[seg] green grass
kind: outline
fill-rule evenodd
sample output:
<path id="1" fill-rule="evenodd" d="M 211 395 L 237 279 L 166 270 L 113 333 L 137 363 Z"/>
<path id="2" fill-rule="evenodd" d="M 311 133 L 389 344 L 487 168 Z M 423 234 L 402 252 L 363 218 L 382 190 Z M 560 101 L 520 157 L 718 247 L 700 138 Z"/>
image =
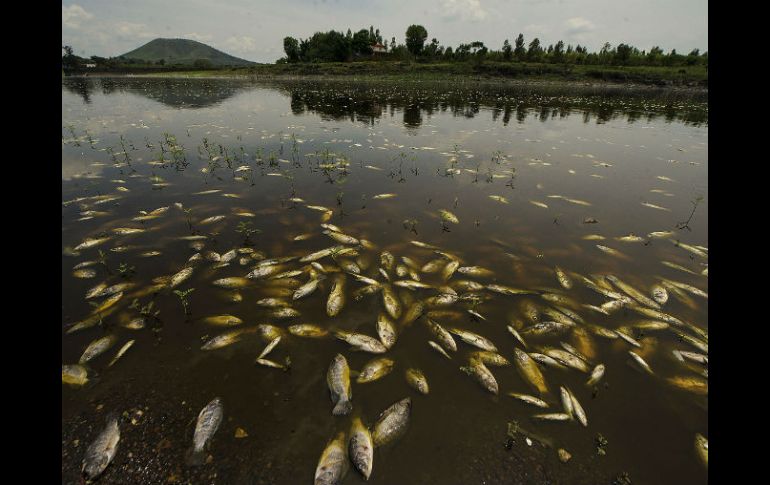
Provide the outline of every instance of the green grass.
<path id="1" fill-rule="evenodd" d="M 659 67 L 635 66 L 631 67 L 611 66 L 565 65 L 528 63 L 485 62 L 481 64 L 461 63 L 435 63 L 379 62 L 364 61 L 348 63 L 268 64 L 257 65 L 246 68 L 194 71 L 164 72 L 148 74 L 153 76 L 170 77 L 181 75 L 188 77 L 305 77 L 314 76 L 393 80 L 447 80 L 476 79 L 505 80 L 509 79 L 625 83 L 656 85 L 680 85 L 708 87 L 708 72 L 704 66 Z"/>

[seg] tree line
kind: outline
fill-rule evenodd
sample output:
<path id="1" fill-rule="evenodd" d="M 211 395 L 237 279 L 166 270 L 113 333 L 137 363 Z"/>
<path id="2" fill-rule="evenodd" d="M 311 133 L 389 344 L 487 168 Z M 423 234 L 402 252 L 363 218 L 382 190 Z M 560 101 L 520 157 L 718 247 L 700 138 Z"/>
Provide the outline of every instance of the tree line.
<path id="1" fill-rule="evenodd" d="M 481 41 L 460 44 L 454 49 L 450 46 L 442 46 L 435 37 L 427 44 L 428 32 L 423 25 L 410 25 L 405 32 L 404 44 L 398 43 L 393 36 L 389 44 L 373 26 L 354 33 L 349 29 L 346 34 L 332 30 L 325 32 L 317 32 L 310 38 L 302 39 L 286 36 L 283 41 L 285 56 L 276 63 L 341 62 L 377 58 L 384 60 L 413 60 L 421 62 L 481 62 L 485 61 L 627 66 L 708 66 L 708 52 L 701 53 L 697 48 L 686 54 L 680 54 L 674 49 L 666 53 L 661 47 L 655 46 L 648 51 L 623 43 L 613 46 L 606 42 L 598 52 L 589 52 L 586 46 L 566 44 L 561 40 L 545 47 L 537 37 L 526 43 L 523 34 L 519 33 L 512 45 L 507 38 L 499 50 L 492 50 Z M 376 44 L 382 44 L 387 52 L 376 55 L 371 47 Z"/>

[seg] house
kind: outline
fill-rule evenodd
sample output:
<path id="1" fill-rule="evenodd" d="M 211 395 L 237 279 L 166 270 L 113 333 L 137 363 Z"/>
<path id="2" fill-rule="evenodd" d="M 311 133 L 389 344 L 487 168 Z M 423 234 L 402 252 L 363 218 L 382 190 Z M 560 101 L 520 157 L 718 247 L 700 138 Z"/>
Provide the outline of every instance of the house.
<path id="1" fill-rule="evenodd" d="M 97 64 L 93 63 L 88 63 L 84 65 L 86 66 L 84 67 L 89 68 L 96 68 Z"/>
<path id="2" fill-rule="evenodd" d="M 377 43 L 371 46 L 371 48 L 374 54 L 381 53 L 387 53 L 387 48 L 381 44 Z"/>

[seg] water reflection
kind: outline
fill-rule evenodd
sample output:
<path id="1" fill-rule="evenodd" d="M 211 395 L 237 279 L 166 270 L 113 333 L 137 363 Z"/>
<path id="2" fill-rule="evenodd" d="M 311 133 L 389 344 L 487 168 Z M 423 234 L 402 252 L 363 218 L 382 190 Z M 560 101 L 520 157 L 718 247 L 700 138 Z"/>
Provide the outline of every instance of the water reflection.
<path id="1" fill-rule="evenodd" d="M 141 95 L 171 107 L 196 109 L 217 105 L 239 93 L 267 87 L 289 95 L 292 114 L 299 115 L 309 111 L 319 114 L 326 120 L 348 120 L 371 126 L 388 112 L 392 118 L 397 112 L 402 113 L 404 127 L 417 129 L 437 111 L 471 119 L 483 111 L 491 110 L 493 122 L 500 120 L 507 126 L 513 117 L 521 125 L 531 113 L 543 122 L 557 118 L 564 119 L 577 110 L 585 123 L 594 122 L 601 124 L 615 119 L 625 119 L 630 123 L 642 120 L 649 122 L 662 117 L 668 122 L 679 121 L 696 126 L 708 123 L 707 93 L 697 91 L 676 91 L 650 88 L 638 89 L 615 86 L 529 86 L 477 85 L 468 85 L 447 89 L 447 85 L 438 83 L 386 84 L 352 83 L 341 81 L 313 82 L 310 90 L 307 82 L 285 81 L 255 82 L 243 79 L 223 80 L 204 79 L 68 78 L 62 82 L 65 89 L 82 97 L 89 104 L 93 91 L 108 95 L 115 92 L 127 92 Z"/>
<path id="2" fill-rule="evenodd" d="M 62 82 L 63 87 L 69 91 L 82 97 L 85 103 L 90 103 L 92 93 L 97 92 L 106 95 L 123 92 L 141 95 L 170 107 L 197 109 L 215 106 L 249 88 L 246 84 L 235 82 L 224 82 L 207 79 L 158 79 L 124 78 L 68 78 Z"/>

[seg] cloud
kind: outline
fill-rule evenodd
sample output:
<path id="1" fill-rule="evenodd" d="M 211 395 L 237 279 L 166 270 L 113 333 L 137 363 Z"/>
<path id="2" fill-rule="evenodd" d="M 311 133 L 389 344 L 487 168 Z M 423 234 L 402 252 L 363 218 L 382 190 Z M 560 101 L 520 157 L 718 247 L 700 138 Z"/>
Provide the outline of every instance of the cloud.
<path id="1" fill-rule="evenodd" d="M 582 17 L 575 17 L 567 20 L 565 24 L 567 28 L 566 33 L 572 36 L 576 36 L 581 34 L 593 32 L 596 28 L 594 24 L 590 21 Z"/>
<path id="2" fill-rule="evenodd" d="M 114 31 L 118 37 L 125 39 L 143 39 L 160 37 L 156 33 L 149 31 L 147 25 L 138 23 L 122 22 L 118 22 L 114 24 Z"/>
<path id="3" fill-rule="evenodd" d="M 78 5 L 74 4 L 68 7 L 62 6 L 62 22 L 63 26 L 74 29 L 80 29 L 81 22 L 93 19 L 94 15 L 88 12 Z"/>
<path id="4" fill-rule="evenodd" d="M 474 22 L 478 22 L 487 18 L 488 14 L 481 5 L 480 0 L 442 0 L 440 8 L 442 17 L 448 20 L 458 20 Z"/>
<path id="5" fill-rule="evenodd" d="M 213 40 L 213 35 L 207 34 L 201 34 L 193 32 L 191 33 L 187 33 L 181 36 L 182 38 L 189 39 L 205 43 Z"/>
<path id="6" fill-rule="evenodd" d="M 247 36 L 235 37 L 237 36 L 230 36 L 225 42 L 225 44 L 229 50 L 239 53 L 244 54 L 253 52 L 257 51 L 257 43 L 255 39 L 251 37 Z"/>

